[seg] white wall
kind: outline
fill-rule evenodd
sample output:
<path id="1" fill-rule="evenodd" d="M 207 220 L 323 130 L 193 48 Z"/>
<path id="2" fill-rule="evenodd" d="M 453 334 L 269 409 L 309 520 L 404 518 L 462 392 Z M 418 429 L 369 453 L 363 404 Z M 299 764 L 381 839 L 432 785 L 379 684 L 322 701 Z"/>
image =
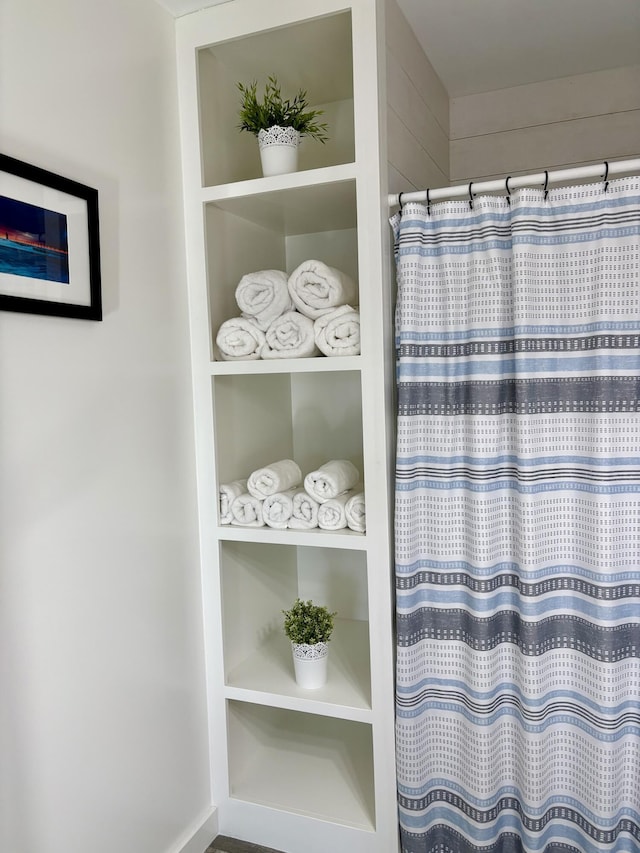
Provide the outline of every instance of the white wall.
<path id="1" fill-rule="evenodd" d="M 574 166 L 606 159 L 612 160 L 638 156 L 640 152 L 640 66 L 631 66 L 515 87 L 452 99 L 450 115 L 451 137 L 451 181 L 456 183 Z"/>
<path id="2" fill-rule="evenodd" d="M 631 66 L 552 80 L 450 99 L 395 0 L 385 0 L 388 161 L 389 191 L 395 193 L 466 182 L 575 166 L 594 162 L 637 157 L 640 152 L 640 66 Z"/>
<path id="3" fill-rule="evenodd" d="M 0 7 L 0 151 L 96 187 L 100 194 L 104 323 L 0 312 L 0 639 L 2 654 L 0 705 L 4 725 L 0 762 L 0 849 L 9 853 L 159 853 L 175 850 L 209 807 L 209 786 L 190 384 L 172 18 L 151 0 L 2 0 Z"/>
<path id="4" fill-rule="evenodd" d="M 441 82 L 419 44 L 396 0 L 385 0 L 387 119 L 387 133 L 389 192 L 394 193 L 447 185 L 449 181 L 449 98 Z"/>

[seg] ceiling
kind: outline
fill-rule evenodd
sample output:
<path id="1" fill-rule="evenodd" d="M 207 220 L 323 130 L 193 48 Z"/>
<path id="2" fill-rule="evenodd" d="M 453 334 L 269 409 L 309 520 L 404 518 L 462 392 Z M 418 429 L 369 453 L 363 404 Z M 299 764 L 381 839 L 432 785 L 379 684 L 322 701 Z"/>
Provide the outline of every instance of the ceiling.
<path id="1" fill-rule="evenodd" d="M 454 97 L 640 63 L 640 0 L 504 0 L 397 0 L 450 96 Z"/>
<path id="2" fill-rule="evenodd" d="M 397 0 L 450 96 L 454 97 L 640 63 L 640 0 L 498 0 Z M 156 0 L 176 17 L 205 7 L 235 0 Z"/>

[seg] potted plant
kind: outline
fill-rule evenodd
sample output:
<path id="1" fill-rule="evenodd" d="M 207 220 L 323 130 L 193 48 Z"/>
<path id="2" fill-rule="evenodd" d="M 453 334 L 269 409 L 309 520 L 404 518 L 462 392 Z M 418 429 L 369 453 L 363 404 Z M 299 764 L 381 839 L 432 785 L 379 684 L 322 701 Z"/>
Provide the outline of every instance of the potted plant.
<path id="1" fill-rule="evenodd" d="M 290 610 L 284 611 L 284 631 L 291 642 L 296 680 L 299 686 L 308 689 L 318 689 L 326 683 L 328 648 L 328 644 L 333 630 L 336 612 L 331 612 L 324 606 L 314 604 L 311 600 L 303 601 L 297 598 Z"/>
<path id="2" fill-rule="evenodd" d="M 327 124 L 316 122 L 322 111 L 309 109 L 307 92 L 301 88 L 292 100 L 283 98 L 280 85 L 275 76 L 269 76 L 265 88 L 264 96 L 258 97 L 256 80 L 245 86 L 241 81 L 237 84 L 241 94 L 241 106 L 239 112 L 239 129 L 253 134 L 258 138 L 263 174 L 267 176 L 296 171 L 299 140 L 301 136 L 309 136 L 323 143 L 327 140 Z"/>

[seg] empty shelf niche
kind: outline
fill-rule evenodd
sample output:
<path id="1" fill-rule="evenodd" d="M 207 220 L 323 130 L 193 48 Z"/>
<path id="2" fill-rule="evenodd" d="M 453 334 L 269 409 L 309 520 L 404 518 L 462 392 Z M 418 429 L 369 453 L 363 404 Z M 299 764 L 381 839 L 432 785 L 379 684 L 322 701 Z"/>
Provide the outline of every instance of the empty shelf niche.
<path id="1" fill-rule="evenodd" d="M 238 702 L 230 700 L 228 707 L 230 789 L 232 797 L 366 830 L 375 829 L 374 788 L 371 729 L 368 724 Z"/>
<path id="2" fill-rule="evenodd" d="M 206 206 L 207 272 L 212 342 L 214 343 L 221 323 L 241 314 L 236 301 L 236 289 L 243 276 L 266 270 L 279 270 L 290 276 L 305 261 L 317 260 L 344 273 L 358 284 L 356 198 L 354 180 L 343 180 L 210 202 Z"/>
<path id="3" fill-rule="evenodd" d="M 366 555 L 361 552 L 344 550 L 242 542 L 222 542 L 220 547 L 223 611 L 224 652 L 226 684 L 231 687 L 333 704 L 356 709 L 371 709 Z M 329 672 L 326 686 L 310 692 L 296 686 L 290 643 L 283 631 L 283 610 L 289 609 L 297 597 L 324 605 L 337 613 L 329 653 Z"/>
<path id="4" fill-rule="evenodd" d="M 249 84 L 255 80 L 261 95 L 268 75 L 276 76 L 285 97 L 293 98 L 300 88 L 306 90 L 310 108 L 325 111 L 320 120 L 328 124 L 328 141 L 323 144 L 306 136 L 302 139 L 299 156 L 299 170 L 305 170 L 352 162 L 354 158 L 354 127 L 351 16 L 348 11 L 207 46 L 198 51 L 198 77 L 202 173 L 204 186 L 212 186 L 262 177 L 257 141 L 253 134 L 237 130 L 240 99 L 237 83 Z"/>

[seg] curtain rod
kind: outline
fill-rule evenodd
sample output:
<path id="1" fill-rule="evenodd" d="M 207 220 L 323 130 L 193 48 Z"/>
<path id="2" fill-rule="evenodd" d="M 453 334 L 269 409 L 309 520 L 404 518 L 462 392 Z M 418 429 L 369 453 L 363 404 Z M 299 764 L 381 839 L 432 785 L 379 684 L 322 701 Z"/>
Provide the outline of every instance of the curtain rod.
<path id="1" fill-rule="evenodd" d="M 467 184 L 413 192 L 405 192 L 388 195 L 388 204 L 392 206 L 409 202 L 433 202 L 444 199 L 471 198 L 479 193 L 500 192 L 508 192 L 514 189 L 527 186 L 538 185 L 546 186 L 552 183 L 590 178 L 599 178 L 605 181 L 612 176 L 627 173 L 640 172 L 640 158 L 610 162 L 606 161 L 593 165 L 533 174 L 480 182 L 471 182 Z"/>

